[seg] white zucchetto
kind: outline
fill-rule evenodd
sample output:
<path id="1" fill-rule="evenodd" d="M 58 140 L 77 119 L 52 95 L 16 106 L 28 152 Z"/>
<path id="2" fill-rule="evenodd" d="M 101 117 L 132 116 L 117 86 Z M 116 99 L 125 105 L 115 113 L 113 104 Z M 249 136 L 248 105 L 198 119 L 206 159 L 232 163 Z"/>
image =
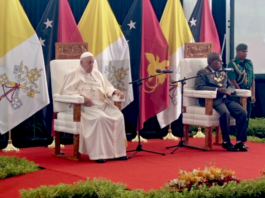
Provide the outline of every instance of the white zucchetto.
<path id="1" fill-rule="evenodd" d="M 94 57 L 94 55 L 92 53 L 88 52 L 84 52 L 80 57 L 80 59 L 83 59 L 87 57 L 92 57 L 90 56 Z"/>

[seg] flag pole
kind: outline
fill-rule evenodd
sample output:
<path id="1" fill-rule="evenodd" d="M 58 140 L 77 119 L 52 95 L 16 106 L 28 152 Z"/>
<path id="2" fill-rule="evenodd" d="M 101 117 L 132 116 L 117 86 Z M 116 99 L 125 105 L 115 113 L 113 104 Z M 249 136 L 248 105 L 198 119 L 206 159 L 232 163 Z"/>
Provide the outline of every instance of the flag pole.
<path id="1" fill-rule="evenodd" d="M 139 136 L 139 131 L 137 131 L 136 136 L 135 138 L 130 141 L 134 142 L 138 142 Z M 148 140 L 140 136 L 140 141 L 144 142 L 148 142 L 146 141 Z"/>
<path id="2" fill-rule="evenodd" d="M 197 138 L 205 138 L 205 136 L 202 132 L 201 130 L 201 126 L 199 126 L 198 129 L 197 133 L 192 137 Z"/>
<path id="3" fill-rule="evenodd" d="M 9 138 L 7 147 L 3 149 L 4 152 L 19 151 L 19 149 L 13 146 L 11 136 L 11 130 L 9 130 Z"/>
<path id="4" fill-rule="evenodd" d="M 48 144 L 48 148 L 55 148 L 55 136 L 53 136 L 53 140 L 51 144 L 49 146 Z M 63 148 L 65 147 L 64 144 L 60 144 L 60 147 Z"/>
<path id="5" fill-rule="evenodd" d="M 222 57 L 224 49 L 224 48 L 226 41 L 226 34 L 224 34 L 224 37 L 221 51 L 221 57 Z"/>
<path id="6" fill-rule="evenodd" d="M 178 140 L 178 137 L 174 136 L 172 133 L 172 127 L 170 123 L 169 126 L 169 127 L 167 136 L 163 137 L 163 140 Z"/>

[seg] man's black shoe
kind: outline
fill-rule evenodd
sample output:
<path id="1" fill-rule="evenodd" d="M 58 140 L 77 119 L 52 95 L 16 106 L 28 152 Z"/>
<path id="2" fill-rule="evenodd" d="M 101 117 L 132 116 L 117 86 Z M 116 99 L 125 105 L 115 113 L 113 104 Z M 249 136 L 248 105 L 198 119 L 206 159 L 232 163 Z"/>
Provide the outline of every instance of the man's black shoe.
<path id="1" fill-rule="evenodd" d="M 235 146 L 229 142 L 225 143 L 222 143 L 222 147 L 228 151 L 236 151 L 239 149 L 235 148 Z"/>
<path id="2" fill-rule="evenodd" d="M 247 147 L 245 146 L 243 142 L 240 142 L 236 144 L 235 147 L 237 149 L 241 151 L 248 151 Z"/>
<path id="3" fill-rule="evenodd" d="M 123 157 L 116 158 L 116 160 L 127 160 L 129 158 L 126 156 L 121 156 Z"/>
<path id="4" fill-rule="evenodd" d="M 98 163 L 105 163 L 105 160 L 103 159 L 94 160 Z"/>

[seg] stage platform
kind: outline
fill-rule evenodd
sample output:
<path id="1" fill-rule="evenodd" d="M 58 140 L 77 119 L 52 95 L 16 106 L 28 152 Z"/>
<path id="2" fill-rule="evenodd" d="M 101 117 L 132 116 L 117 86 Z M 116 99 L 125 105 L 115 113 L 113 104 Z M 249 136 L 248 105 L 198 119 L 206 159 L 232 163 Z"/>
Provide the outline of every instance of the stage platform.
<path id="1" fill-rule="evenodd" d="M 203 168 L 211 164 L 221 168 L 224 167 L 235 171 L 235 176 L 244 180 L 254 179 L 261 176 L 260 171 L 265 169 L 265 144 L 249 142 L 246 143 L 249 148 L 249 152 L 229 152 L 225 150 L 220 146 L 214 146 L 214 151 L 204 151 L 183 147 L 179 148 L 174 154 L 169 154 L 173 149 L 166 149 L 167 146 L 177 145 L 179 141 L 155 139 L 149 139 L 147 143 L 142 143 L 144 149 L 165 153 L 165 156 L 144 152 L 139 152 L 132 158 L 126 161 L 109 160 L 102 164 L 99 164 L 94 161 L 89 160 L 88 156 L 82 155 L 82 162 L 69 161 L 64 159 L 57 158 L 53 156 L 54 149 L 50 149 L 45 147 L 23 148 L 18 152 L 6 153 L 0 150 L 0 155 L 11 156 L 24 157 L 38 164 L 45 169 L 36 172 L 4 179 L 0 181 L 0 197 L 19 197 L 19 189 L 23 189 L 36 188 L 42 185 L 56 185 L 60 183 L 65 183 L 70 184 L 76 181 L 85 180 L 88 178 L 105 178 L 115 182 L 120 182 L 126 184 L 128 189 L 143 189 L 147 191 L 151 189 L 158 189 L 163 186 L 169 181 L 177 177 L 179 169 L 189 171 L 198 167 Z M 65 154 L 72 154 L 72 145 L 69 145 L 62 149 Z M 199 145 L 203 144 L 204 139 L 192 139 L 189 141 Z M 137 148 L 137 143 L 129 142 L 128 150 Z"/>

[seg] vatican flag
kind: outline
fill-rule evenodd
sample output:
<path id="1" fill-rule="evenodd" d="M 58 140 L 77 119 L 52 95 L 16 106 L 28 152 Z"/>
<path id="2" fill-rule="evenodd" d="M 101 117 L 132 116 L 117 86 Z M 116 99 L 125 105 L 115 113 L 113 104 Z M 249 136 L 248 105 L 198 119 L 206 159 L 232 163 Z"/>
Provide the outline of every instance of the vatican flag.
<path id="1" fill-rule="evenodd" d="M 179 0 L 168 0 L 161 19 L 160 24 L 163 32 L 168 42 L 169 46 L 169 69 L 173 71 L 170 77 L 171 82 L 179 80 L 180 73 L 179 70 L 179 61 L 184 58 L 184 47 L 185 43 L 194 42 L 193 37 L 187 22 L 181 5 Z M 180 84 L 172 85 L 169 87 L 170 95 L 170 104 L 169 108 L 158 114 L 157 113 L 157 118 L 161 128 L 163 128 L 179 118 L 178 117 L 181 113 L 181 89 Z"/>
<path id="2" fill-rule="evenodd" d="M 1 111 L 0 116 L 0 133 L 3 134 L 10 130 L 42 108 L 49 103 L 45 69 L 43 55 L 41 45 L 39 40 L 24 11 L 19 0 L 1 0 L 0 3 L 0 82 L 1 87 L 0 92 L 0 107 Z"/>
<path id="3" fill-rule="evenodd" d="M 88 43 L 89 52 L 93 53 L 98 64 L 98 68 L 102 73 L 115 88 L 120 90 L 124 92 L 126 96 L 125 102 L 123 102 L 121 107 L 123 108 L 133 101 L 133 96 L 132 85 L 128 83 L 131 82 L 131 73 L 130 62 L 129 49 L 128 44 L 116 19 L 107 0 L 90 0 L 78 25 L 78 27 L 81 33 L 83 40 Z"/>

